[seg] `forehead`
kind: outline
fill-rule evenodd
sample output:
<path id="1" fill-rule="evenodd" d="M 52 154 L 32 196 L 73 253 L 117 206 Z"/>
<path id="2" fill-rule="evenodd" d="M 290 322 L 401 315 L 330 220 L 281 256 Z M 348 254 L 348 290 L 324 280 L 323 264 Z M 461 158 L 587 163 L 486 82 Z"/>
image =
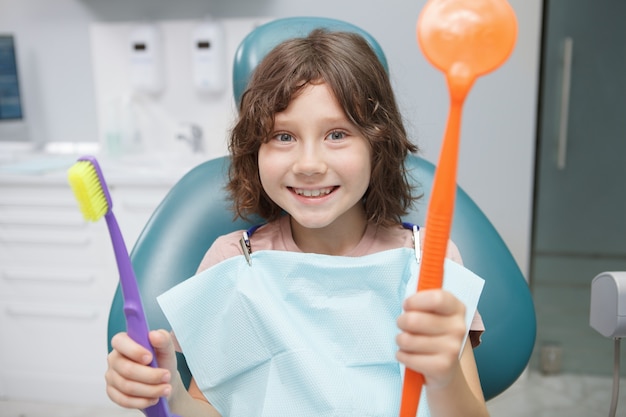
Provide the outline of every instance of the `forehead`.
<path id="1" fill-rule="evenodd" d="M 320 116 L 339 118 L 337 117 L 346 118 L 345 113 L 331 87 L 326 83 L 308 83 L 299 90 L 292 98 L 287 107 L 282 111 L 275 113 L 275 120 L 285 119 L 298 114 L 304 114 L 311 117 Z"/>
<path id="2" fill-rule="evenodd" d="M 303 128 L 307 126 L 321 128 L 342 127 L 347 129 L 354 127 L 332 90 L 325 82 L 321 84 L 312 84 L 304 86 L 300 92 L 291 101 L 285 110 L 278 112 L 274 115 L 274 128 L 290 129 L 296 127 Z"/>

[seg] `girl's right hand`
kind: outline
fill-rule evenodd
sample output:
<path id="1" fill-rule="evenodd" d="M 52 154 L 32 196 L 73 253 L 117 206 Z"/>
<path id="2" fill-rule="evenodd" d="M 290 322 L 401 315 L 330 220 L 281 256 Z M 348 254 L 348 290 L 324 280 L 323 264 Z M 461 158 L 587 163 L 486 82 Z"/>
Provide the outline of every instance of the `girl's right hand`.
<path id="1" fill-rule="evenodd" d="M 122 407 L 129 408 L 143 409 L 157 403 L 160 397 L 164 396 L 169 398 L 174 392 L 185 389 L 178 374 L 176 356 L 172 336 L 165 330 L 150 331 L 149 339 L 155 351 L 156 358 L 159 368 L 152 368 L 150 364 L 152 360 L 152 353 L 134 341 L 124 332 L 116 334 L 111 341 L 113 349 L 108 356 L 108 368 L 105 374 L 107 394 L 111 400 Z"/>

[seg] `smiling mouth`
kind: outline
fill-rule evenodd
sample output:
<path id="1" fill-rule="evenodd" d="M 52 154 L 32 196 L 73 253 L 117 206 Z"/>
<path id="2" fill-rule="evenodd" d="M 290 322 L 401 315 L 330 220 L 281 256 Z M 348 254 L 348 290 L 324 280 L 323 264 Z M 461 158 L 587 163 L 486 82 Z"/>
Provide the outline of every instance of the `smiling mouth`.
<path id="1" fill-rule="evenodd" d="M 293 188 L 292 186 L 292 190 L 295 194 L 306 197 L 323 197 L 329 194 L 334 191 L 336 187 L 330 187 L 315 189 L 311 189 Z"/>

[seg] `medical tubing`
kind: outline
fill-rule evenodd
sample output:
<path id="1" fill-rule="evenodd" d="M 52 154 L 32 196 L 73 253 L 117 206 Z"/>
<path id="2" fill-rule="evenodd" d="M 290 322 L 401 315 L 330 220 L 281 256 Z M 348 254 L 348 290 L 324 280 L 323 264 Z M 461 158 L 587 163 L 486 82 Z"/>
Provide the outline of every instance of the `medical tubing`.
<path id="1" fill-rule="evenodd" d="M 124 240 L 121 233 L 118 223 L 111 209 L 110 208 L 105 217 L 112 243 L 120 277 L 120 284 L 124 301 L 124 306 L 123 308 L 126 321 L 127 333 L 131 338 L 152 353 L 152 361 L 150 366 L 157 368 L 156 356 L 153 348 L 149 341 L 148 334 L 149 330 L 142 303 L 135 275 Z M 168 404 L 164 397 L 160 397 L 158 403 L 145 409 L 144 412 L 148 417 L 171 417 Z"/>
<path id="2" fill-rule="evenodd" d="M 450 111 L 440 157 L 435 173 L 430 201 L 426 220 L 423 253 L 419 276 L 417 291 L 441 288 L 443 280 L 443 266 L 451 229 L 456 191 L 456 178 L 460 128 L 462 108 L 464 97 L 458 94 L 450 94 Z M 422 375 L 406 367 L 403 385 L 400 417 L 415 417 L 419 405 L 419 401 L 423 385 L 425 381 Z"/>

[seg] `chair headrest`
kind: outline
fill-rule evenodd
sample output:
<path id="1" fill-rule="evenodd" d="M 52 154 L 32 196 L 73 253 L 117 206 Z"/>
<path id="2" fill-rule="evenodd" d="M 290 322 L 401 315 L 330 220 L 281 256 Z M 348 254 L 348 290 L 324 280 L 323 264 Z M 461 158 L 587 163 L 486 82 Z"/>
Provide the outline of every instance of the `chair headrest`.
<path id="1" fill-rule="evenodd" d="M 306 37 L 313 29 L 323 28 L 333 31 L 353 32 L 361 35 L 370 45 L 387 71 L 388 67 L 386 58 L 379 44 L 369 33 L 354 25 L 341 20 L 319 17 L 290 17 L 275 20 L 259 26 L 249 33 L 240 44 L 235 55 L 233 69 L 233 90 L 237 108 L 239 108 L 241 98 L 245 90 L 252 73 L 256 67 L 265 56 L 269 52 L 276 46 L 286 40 L 299 37 Z"/>

